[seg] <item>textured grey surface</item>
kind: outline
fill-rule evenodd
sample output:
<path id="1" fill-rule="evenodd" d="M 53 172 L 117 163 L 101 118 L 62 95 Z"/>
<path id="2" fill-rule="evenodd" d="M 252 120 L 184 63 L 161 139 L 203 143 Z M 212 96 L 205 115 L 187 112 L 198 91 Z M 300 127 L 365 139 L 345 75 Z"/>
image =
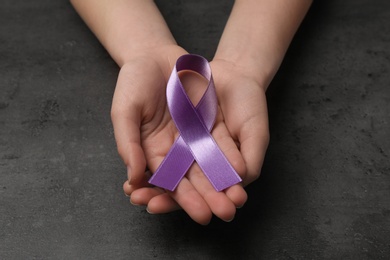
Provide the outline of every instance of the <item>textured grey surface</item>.
<path id="1" fill-rule="evenodd" d="M 120 188 L 125 177 L 125 170 L 116 152 L 109 112 L 118 68 L 66 1 L 55 0 L 23 1 L 0 0 L 0 259 L 294 259 L 388 259 L 390 255 L 390 121 L 390 49 L 390 2 L 385 0 L 316 1 L 294 41 L 279 72 L 269 89 L 268 98 L 270 113 L 271 141 L 261 178 L 248 187 L 249 201 L 238 213 L 235 220 L 228 224 L 215 219 L 206 228 L 195 224 L 182 211 L 159 216 L 149 215 L 144 209 L 131 206 Z M 158 3 L 179 43 L 190 51 L 211 58 L 233 1 L 162 1 Z"/>

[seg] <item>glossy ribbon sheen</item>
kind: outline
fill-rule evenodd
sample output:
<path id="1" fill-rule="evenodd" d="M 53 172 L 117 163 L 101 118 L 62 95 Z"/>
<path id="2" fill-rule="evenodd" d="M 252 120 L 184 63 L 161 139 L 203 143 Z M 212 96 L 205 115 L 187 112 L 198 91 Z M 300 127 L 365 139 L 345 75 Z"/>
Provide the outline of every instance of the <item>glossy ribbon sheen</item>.
<path id="1" fill-rule="evenodd" d="M 224 155 L 218 146 L 210 133 L 213 127 L 217 113 L 218 107 L 217 98 L 211 72 L 211 69 L 207 60 L 201 56 L 188 54 L 182 56 L 178 59 L 167 84 L 167 103 L 172 118 L 180 134 L 171 148 L 169 152 L 159 167 L 149 181 L 151 184 L 173 191 L 195 160 L 216 190 L 221 191 L 241 181 L 241 179 Z M 178 72 L 184 70 L 189 70 L 194 71 L 206 78 L 209 82 L 207 89 L 196 107 L 192 103 L 187 95 L 179 78 Z"/>

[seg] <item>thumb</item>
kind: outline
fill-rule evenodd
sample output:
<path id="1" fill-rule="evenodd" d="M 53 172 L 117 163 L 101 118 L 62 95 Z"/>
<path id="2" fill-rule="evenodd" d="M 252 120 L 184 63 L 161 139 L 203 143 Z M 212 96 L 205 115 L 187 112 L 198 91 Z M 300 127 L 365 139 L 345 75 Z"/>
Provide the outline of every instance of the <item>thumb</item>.
<path id="1" fill-rule="evenodd" d="M 124 115 L 114 110 L 111 115 L 113 124 L 115 137 L 117 145 L 118 152 L 127 167 L 127 173 L 130 186 L 131 185 L 137 186 L 144 182 L 146 178 L 145 172 L 146 166 L 146 161 L 143 149 L 141 145 L 140 134 L 140 125 L 136 122 L 138 118 L 132 118 L 130 114 Z"/>
<path id="2" fill-rule="evenodd" d="M 131 84 L 129 84 L 129 73 L 133 72 L 127 68 L 122 68 L 119 75 L 113 99 L 111 111 L 111 115 L 118 152 L 127 167 L 127 171 L 129 184 L 136 186 L 140 186 L 145 181 L 146 177 L 145 175 L 146 161 L 143 149 L 141 143 L 141 135 L 140 131 L 142 118 L 141 107 L 139 103 L 134 101 L 133 97 L 130 93 Z"/>
<path id="3" fill-rule="evenodd" d="M 240 150 L 245 162 L 247 169 L 247 173 L 246 178 L 243 183 L 245 186 L 257 179 L 260 175 L 261 168 L 262 166 L 269 142 L 268 116 L 266 102 L 264 95 L 262 100 L 258 100 L 258 109 L 254 110 L 257 112 L 252 117 L 243 123 L 241 129 L 239 130 L 238 137 L 240 145 Z"/>

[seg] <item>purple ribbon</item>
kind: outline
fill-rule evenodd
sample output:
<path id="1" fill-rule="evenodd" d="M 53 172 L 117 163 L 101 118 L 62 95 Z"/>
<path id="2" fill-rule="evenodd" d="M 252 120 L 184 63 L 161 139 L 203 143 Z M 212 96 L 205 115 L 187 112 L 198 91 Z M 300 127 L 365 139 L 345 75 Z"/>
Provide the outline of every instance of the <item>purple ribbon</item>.
<path id="1" fill-rule="evenodd" d="M 167 84 L 167 104 L 172 118 L 180 134 L 171 148 L 169 152 L 159 167 L 149 180 L 149 183 L 162 188 L 173 191 L 195 160 L 203 172 L 217 191 L 223 190 L 241 181 L 241 179 L 224 155 L 218 146 L 210 133 L 214 124 L 218 109 L 217 97 L 209 63 L 205 58 L 197 55 L 188 54 L 182 56 L 178 59 Z M 195 108 L 187 95 L 179 78 L 178 72 L 183 70 L 190 70 L 198 73 L 207 79 L 209 83 L 205 92 Z"/>

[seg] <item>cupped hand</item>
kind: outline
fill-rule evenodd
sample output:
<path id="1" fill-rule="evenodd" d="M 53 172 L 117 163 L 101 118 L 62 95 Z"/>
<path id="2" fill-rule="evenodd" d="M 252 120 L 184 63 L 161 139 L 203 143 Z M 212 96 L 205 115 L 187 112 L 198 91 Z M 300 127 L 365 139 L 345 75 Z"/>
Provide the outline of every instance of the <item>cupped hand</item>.
<path id="1" fill-rule="evenodd" d="M 177 47 L 171 47 L 159 52 L 162 56 L 146 54 L 133 59 L 121 68 L 113 100 L 112 111 L 112 118 L 118 151 L 128 168 L 128 180 L 124 184 L 124 190 L 126 194 L 131 195 L 132 204 L 147 205 L 150 213 L 160 213 L 167 212 L 180 208 L 184 209 L 192 219 L 201 224 L 207 224 L 213 214 L 226 221 L 230 220 L 234 217 L 236 208 L 243 205 L 246 200 L 246 194 L 241 185 L 236 185 L 223 192 L 216 192 L 195 162 L 174 192 L 168 192 L 156 187 L 152 187 L 147 183 L 148 175 L 144 173 L 147 167 L 152 173 L 157 169 L 177 137 L 178 133 L 167 108 L 165 92 L 165 86 L 174 63 L 185 51 Z M 245 173 L 244 162 L 224 123 L 222 113 L 219 113 L 212 133 L 216 141 L 236 170 L 243 178 Z M 181 79 L 185 87 L 197 85 L 200 87 L 188 87 L 188 95 L 195 104 L 201 98 L 207 84 L 204 78 L 194 73 L 181 73 Z"/>
<path id="2" fill-rule="evenodd" d="M 165 96 L 166 83 L 176 60 L 182 55 L 186 54 L 186 51 L 175 45 L 170 45 L 159 48 L 143 50 L 125 63 L 120 70 L 114 94 L 111 111 L 111 115 L 118 152 L 127 167 L 128 182 L 127 180 L 123 186 L 126 194 L 130 195 L 134 190 L 148 186 L 149 171 L 145 172 L 149 165 L 152 166 L 158 163 L 159 158 L 167 153 L 172 142 L 176 134 L 176 130 L 170 118 L 167 108 Z"/>
<path id="3" fill-rule="evenodd" d="M 243 186 L 247 186 L 259 177 L 269 141 L 268 111 L 265 93 L 269 83 L 265 80 L 263 82 L 258 79 L 262 79 L 260 72 L 252 71 L 247 68 L 241 67 L 237 64 L 223 60 L 214 59 L 211 64 L 213 74 L 220 106 L 226 126 L 231 136 L 236 143 L 244 161 L 246 170 L 243 180 Z"/>
<path id="4" fill-rule="evenodd" d="M 140 57 L 123 66 L 120 73 L 114 97 L 112 111 L 112 118 L 119 152 L 128 168 L 128 175 L 129 181 L 124 182 L 124 190 L 131 198 L 132 204 L 147 205 L 150 213 L 163 213 L 182 208 L 198 223 L 207 224 L 213 214 L 226 221 L 232 220 L 238 207 L 242 206 L 246 200 L 246 194 L 241 185 L 235 185 L 222 192 L 216 192 L 195 162 L 173 193 L 156 187 L 150 187 L 147 182 L 148 176 L 144 171 L 147 166 L 153 173 L 162 161 L 178 134 L 176 129 L 167 109 L 165 98 L 165 85 L 176 59 L 185 52 L 179 48 L 169 48 L 170 52 L 164 52 L 164 58 L 158 59 L 152 59 Z M 214 62 L 212 66 L 220 102 L 220 108 L 212 134 L 225 155 L 244 180 L 244 184 L 248 184 L 258 176 L 265 149 L 267 141 L 267 124 L 261 124 L 267 121 L 261 88 L 246 78 L 234 80 L 226 76 L 226 69 L 232 69 L 222 62 Z M 181 79 L 192 101 L 195 105 L 202 95 L 207 82 L 199 76 L 191 73 L 182 73 Z M 242 86 L 245 81 L 248 86 L 243 94 L 235 84 Z M 238 106 L 241 102 L 250 106 Z M 247 98 L 252 98 L 249 104 Z M 261 148 L 255 145 L 260 144 Z"/>
<path id="5" fill-rule="evenodd" d="M 217 121 L 212 133 L 227 157 L 239 173 L 243 179 L 243 187 L 258 179 L 269 140 L 268 117 L 265 93 L 266 86 L 260 84 L 246 71 L 224 60 L 214 60 L 211 64 L 219 100 L 219 111 Z M 217 193 L 212 188 L 197 165 L 195 163 L 174 193 L 166 192 L 158 188 L 140 188 L 132 194 L 132 202 L 148 206 L 149 211 L 153 213 L 165 213 L 182 207 L 196 221 L 203 224 L 208 223 L 212 213 L 227 221 L 234 217 L 235 209 L 231 202 L 237 207 L 242 206 L 246 199 L 246 194 L 240 185 L 236 185 L 222 192 Z M 201 79 L 188 75 L 181 74 L 181 80 L 185 86 L 199 85 Z M 188 88 L 187 92 L 190 96 L 195 105 L 204 90 L 200 91 L 196 88 Z M 131 193 L 132 187 L 125 183 L 124 188 L 127 193 Z M 204 200 L 199 199 L 198 193 Z M 209 209 L 204 205 L 205 201 Z"/>

